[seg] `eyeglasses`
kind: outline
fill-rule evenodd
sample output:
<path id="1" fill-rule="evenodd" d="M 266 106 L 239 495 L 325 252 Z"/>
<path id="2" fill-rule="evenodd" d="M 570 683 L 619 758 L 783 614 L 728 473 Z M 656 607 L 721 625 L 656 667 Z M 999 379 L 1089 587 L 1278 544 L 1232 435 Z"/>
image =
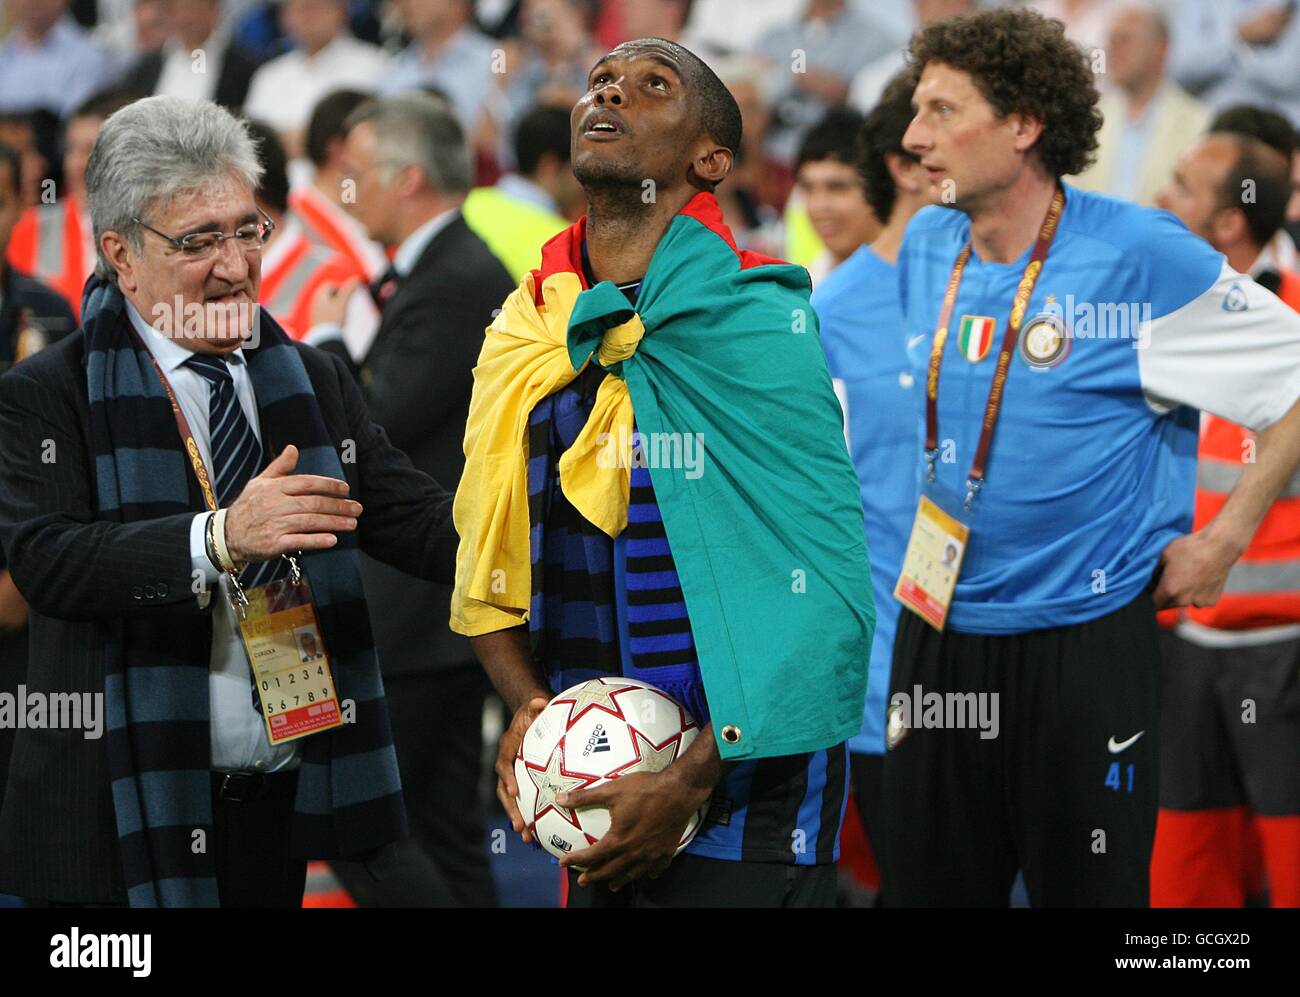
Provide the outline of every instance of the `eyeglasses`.
<path id="1" fill-rule="evenodd" d="M 276 227 L 274 222 L 262 209 L 257 208 L 261 220 L 238 227 L 231 235 L 209 231 L 194 233 L 178 238 L 168 235 L 149 225 L 138 217 L 133 217 L 132 222 L 163 238 L 179 250 L 186 259 L 196 260 L 205 259 L 217 254 L 226 240 L 234 239 L 242 252 L 260 251 Z"/>

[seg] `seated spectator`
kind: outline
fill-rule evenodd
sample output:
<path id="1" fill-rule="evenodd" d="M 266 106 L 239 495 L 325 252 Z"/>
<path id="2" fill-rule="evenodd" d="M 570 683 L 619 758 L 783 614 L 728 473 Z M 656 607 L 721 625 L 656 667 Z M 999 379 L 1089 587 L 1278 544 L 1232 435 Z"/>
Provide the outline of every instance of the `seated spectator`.
<path id="1" fill-rule="evenodd" d="M 593 28 L 600 6 L 598 0 L 522 0 L 520 19 L 522 34 L 520 42 L 506 54 L 507 73 L 494 103 L 493 114 L 498 134 L 498 157 L 504 166 L 514 166 L 512 140 L 521 118 L 537 103 L 571 107 L 586 90 L 588 73 L 603 52 L 594 39 Z"/>
<path id="2" fill-rule="evenodd" d="M 503 175 L 494 186 L 473 188 L 461 208 L 466 223 L 488 246 L 516 283 L 530 270 L 540 265 L 540 247 L 584 212 L 585 200 L 570 167 L 570 111 L 562 108 L 539 105 L 522 118 L 515 139 L 516 171 Z"/>
<path id="3" fill-rule="evenodd" d="M 296 47 L 262 66 L 253 76 L 244 110 L 248 117 L 267 122 L 279 132 L 291 159 L 301 152 L 304 132 L 313 108 L 328 92 L 345 87 L 374 93 L 391 68 L 390 58 L 375 46 L 357 40 L 348 30 L 348 8 L 346 0 L 284 0 L 281 12 L 282 25 Z"/>
<path id="4" fill-rule="evenodd" d="M 1171 10 L 1171 72 L 1176 81 L 1216 110 L 1242 103 L 1275 109 L 1286 115 L 1293 125 L 1300 124 L 1300 19 L 1291 3 L 1248 0 L 1183 0 Z"/>
<path id="5" fill-rule="evenodd" d="M 164 94 L 195 99 L 211 99 L 237 113 L 243 106 L 257 62 L 253 55 L 231 41 L 229 24 L 222 21 L 223 6 L 221 0 L 168 0 L 174 29 L 162 49 L 144 56 L 131 68 L 125 83 L 142 95 Z"/>
<path id="6" fill-rule="evenodd" d="M 114 76 L 124 77 L 137 62 L 146 56 L 158 54 L 173 32 L 171 0 L 119 0 L 120 5 L 126 8 L 106 20 L 102 3 L 100 9 L 100 22 L 91 36 L 109 52 L 115 69 Z"/>
<path id="7" fill-rule="evenodd" d="M 14 229 L 8 248 L 8 259 L 13 265 L 47 284 L 64 298 L 79 322 L 82 290 L 95 265 L 96 255 L 88 204 L 85 198 L 84 176 L 91 150 L 101 127 L 111 114 L 133 102 L 137 96 L 128 90 L 113 89 L 94 96 L 73 113 L 64 131 L 63 185 L 56 200 L 48 201 L 43 197 L 25 212 Z"/>
<path id="8" fill-rule="evenodd" d="M 13 29 L 0 45 L 0 112 L 47 110 L 64 117 L 92 94 L 111 82 L 112 61 L 107 51 L 91 40 L 89 36 L 68 14 L 68 0 L 9 0 L 8 10 Z"/>
<path id="9" fill-rule="evenodd" d="M 815 285 L 862 245 L 871 242 L 882 227 L 866 197 L 865 185 L 858 167 L 857 141 L 863 125 L 863 116 L 848 108 L 835 108 L 807 134 L 799 151 L 796 167 L 796 188 L 811 225 L 825 249 L 807 265 Z"/>
<path id="10" fill-rule="evenodd" d="M 767 98 L 775 113 L 775 123 L 768 140 L 768 152 L 780 161 L 794 161 L 801 135 L 824 116 L 830 107 L 845 102 L 851 79 L 861 68 L 893 48 L 894 43 L 849 9 L 844 0 L 808 0 L 799 19 L 768 31 L 759 41 L 755 52 L 766 65 Z"/>
<path id="11" fill-rule="evenodd" d="M 411 41 L 398 58 L 394 69 L 382 83 L 381 92 L 386 95 L 433 85 L 446 95 L 466 131 L 472 133 L 478 125 L 493 85 L 493 54 L 498 48 L 496 43 L 478 30 L 473 21 L 473 0 L 395 0 L 404 31 Z"/>
<path id="12" fill-rule="evenodd" d="M 860 70 L 854 77 L 850 86 L 848 101 L 851 105 L 865 114 L 871 111 L 880 100 L 886 86 L 905 66 L 905 43 L 899 45 Z M 911 0 L 909 5 L 913 29 L 938 21 L 971 12 L 976 6 L 976 0 Z"/>
<path id="13" fill-rule="evenodd" d="M 1098 136 L 1097 161 L 1076 179 L 1076 185 L 1148 206 L 1152 205 L 1157 191 L 1168 181 L 1178 157 L 1198 139 L 1210 117 L 1209 110 L 1170 79 L 1167 72 L 1168 30 L 1164 14 L 1149 4 L 1127 5 L 1116 14 L 1108 39 L 1106 73 L 1112 85 L 1102 96 L 1099 105 L 1104 121 Z"/>

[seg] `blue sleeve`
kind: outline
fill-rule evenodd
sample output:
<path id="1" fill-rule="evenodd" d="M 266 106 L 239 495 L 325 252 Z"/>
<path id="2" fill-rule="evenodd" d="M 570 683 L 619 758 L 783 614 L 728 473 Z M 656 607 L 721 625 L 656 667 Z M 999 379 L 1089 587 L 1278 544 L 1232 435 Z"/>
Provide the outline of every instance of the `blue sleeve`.
<path id="1" fill-rule="evenodd" d="M 1193 234 L 1173 215 L 1164 211 L 1142 212 L 1142 231 L 1128 248 L 1129 254 L 1143 269 L 1145 286 L 1153 317 L 1157 319 L 1176 311 L 1205 293 L 1217 280 L 1222 270 L 1224 257 L 1201 238 Z"/>

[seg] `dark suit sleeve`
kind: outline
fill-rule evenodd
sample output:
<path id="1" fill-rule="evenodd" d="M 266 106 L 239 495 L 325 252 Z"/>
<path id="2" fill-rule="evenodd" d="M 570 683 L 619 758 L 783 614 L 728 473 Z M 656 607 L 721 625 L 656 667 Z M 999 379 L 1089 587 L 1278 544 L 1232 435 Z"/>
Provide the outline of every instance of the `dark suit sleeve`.
<path id="1" fill-rule="evenodd" d="M 458 538 L 452 522 L 452 495 L 431 477 L 414 467 L 405 453 L 393 446 L 384 430 L 373 421 L 360 390 L 340 359 L 332 356 L 341 389 L 361 485 L 359 500 L 364 508 L 358 526 L 360 547 L 370 556 L 414 576 L 453 585 Z"/>
<path id="2" fill-rule="evenodd" d="M 361 369 L 361 381 L 373 419 L 386 429 L 394 444 L 405 450 L 415 449 L 428 429 L 452 419 L 463 427 L 472 384 L 472 373 L 482 346 L 484 330 L 494 318 L 461 297 L 439 296 L 424 299 L 404 309 L 390 326 L 384 328 L 382 349 L 374 348 Z"/>
<path id="3" fill-rule="evenodd" d="M 15 369 L 0 379 L 0 541 L 7 553 L 12 578 L 35 612 L 62 620 L 85 620 L 161 613 L 202 613 L 192 587 L 189 533 L 193 515 L 188 513 L 127 525 L 94 520 L 91 465 L 77 413 L 71 401 Z"/>

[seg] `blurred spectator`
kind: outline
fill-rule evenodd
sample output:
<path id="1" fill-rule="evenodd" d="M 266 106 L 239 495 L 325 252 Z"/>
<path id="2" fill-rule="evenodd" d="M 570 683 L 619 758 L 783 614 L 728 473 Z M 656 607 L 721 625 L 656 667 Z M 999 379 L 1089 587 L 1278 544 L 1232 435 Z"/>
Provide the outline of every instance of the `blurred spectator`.
<path id="1" fill-rule="evenodd" d="M 905 66 L 905 45 L 901 44 L 866 66 L 854 76 L 850 86 L 848 101 L 865 115 L 877 105 L 887 84 Z M 908 32 L 926 24 L 967 13 L 976 7 L 976 0 L 911 0 L 910 11 L 912 16 Z"/>
<path id="2" fill-rule="evenodd" d="M 757 201 L 779 213 L 784 208 L 794 182 L 793 166 L 773 160 L 766 151 L 766 139 L 772 123 L 772 115 L 764 96 L 762 66 L 754 57 L 731 55 L 717 58 L 710 66 L 734 97 L 741 112 L 743 125 L 741 150 L 735 150 L 736 161 L 726 184 L 714 192 L 725 205 L 727 187 L 744 187 Z M 771 255 L 781 255 L 779 249 Z"/>
<path id="3" fill-rule="evenodd" d="M 249 131 L 258 147 L 258 157 L 264 172 L 254 196 L 257 204 L 274 222 L 275 228 L 262 252 L 260 302 L 294 339 L 303 339 L 310 329 L 312 301 L 320 288 L 354 279 L 361 284 L 366 283 L 365 275 L 356 269 L 348 258 L 312 241 L 289 206 L 289 180 L 285 152 L 274 129 L 262 122 L 249 122 Z"/>
<path id="4" fill-rule="evenodd" d="M 116 76 L 124 76 L 142 57 L 158 53 L 173 32 L 171 0 L 119 0 L 119 10 L 107 21 L 103 16 L 92 37 L 110 53 Z"/>
<path id="5" fill-rule="evenodd" d="M 498 158 L 507 166 L 514 165 L 510 139 L 524 114 L 537 103 L 571 107 L 586 90 L 589 70 L 604 53 L 596 43 L 592 33 L 599 6 L 598 0 L 521 0 L 521 39 L 514 51 L 507 54 L 507 74 L 494 111 L 498 132 Z"/>
<path id="6" fill-rule="evenodd" d="M 375 46 L 356 39 L 349 30 L 347 0 L 284 0 L 281 10 L 282 25 L 296 47 L 262 66 L 253 76 L 244 110 L 246 116 L 267 122 L 280 133 L 290 157 L 296 157 L 302 149 L 302 133 L 317 102 L 332 90 L 348 88 L 374 92 L 392 67 L 389 57 Z"/>
<path id="7" fill-rule="evenodd" d="M 1108 38 L 1109 24 L 1115 0 L 1032 0 L 1028 5 L 1047 17 L 1056 18 L 1064 23 L 1067 37 L 1078 44 L 1090 53 L 1104 47 Z"/>
<path id="8" fill-rule="evenodd" d="M 858 138 L 864 122 L 863 116 L 849 108 L 834 108 L 806 136 L 798 154 L 795 184 L 814 230 L 825 250 L 807 266 L 815 285 L 861 246 L 872 241 L 882 227 L 866 197 L 865 183 L 858 167 Z"/>
<path id="9" fill-rule="evenodd" d="M 8 250 L 8 259 L 14 266 L 46 283 L 65 298 L 79 321 L 82 290 L 95 265 L 96 257 L 93 234 L 84 185 L 85 170 L 95 139 L 108 116 L 136 100 L 136 94 L 127 90 L 113 89 L 94 96 L 73 112 L 64 131 L 63 185 L 56 200 L 43 197 L 24 214 L 13 231 Z"/>
<path id="10" fill-rule="evenodd" d="M 464 461 L 463 441 L 475 367 L 488 323 L 515 285 L 500 262 L 466 224 L 460 209 L 471 184 L 471 155 L 458 119 L 446 105 L 420 94 L 407 94 L 364 105 L 350 117 L 345 150 L 349 175 L 357 179 L 356 213 L 372 236 L 394 252 L 392 266 L 373 290 L 383 312 L 379 333 L 356 373 L 372 418 L 419 469 L 437 468 L 451 487 L 459 480 Z M 483 750 L 482 717 L 488 683 L 466 640 L 447 629 L 451 587 L 419 580 L 369 558 L 362 559 L 363 583 L 375 609 L 372 620 L 412 834 L 398 869 L 381 884 L 349 862 L 335 870 L 361 906 L 493 906 L 496 897 L 488 860 L 479 783 Z M 318 322 L 337 323 L 336 302 L 317 309 Z M 327 330 L 313 330 L 312 341 L 339 353 Z"/>
<path id="11" fill-rule="evenodd" d="M 398 58 L 395 68 L 382 84 L 381 92 L 386 95 L 420 88 L 431 84 L 447 96 L 467 132 L 473 132 L 478 125 L 493 84 L 493 57 L 498 45 L 473 25 L 473 0 L 395 0 L 405 33 L 411 42 Z"/>
<path id="12" fill-rule="evenodd" d="M 229 22 L 222 22 L 222 0 L 168 0 L 174 30 L 160 51 L 145 55 L 130 70 L 125 83 L 143 96 L 161 94 L 197 99 L 211 99 L 237 113 L 243 107 L 257 63 L 254 56 L 231 42 Z"/>
<path id="13" fill-rule="evenodd" d="M 688 24 L 688 31 L 691 37 L 711 53 L 746 54 L 753 52 L 763 35 L 789 21 L 799 0 L 694 0 Z M 703 58 L 705 51 L 696 51 Z"/>
<path id="14" fill-rule="evenodd" d="M 849 10 L 844 0 L 808 0 L 800 19 L 769 30 L 758 42 L 756 53 L 766 64 L 766 96 L 774 114 L 774 124 L 768 139 L 768 151 L 777 159 L 788 163 L 794 159 L 802 134 L 825 115 L 829 108 L 846 100 L 851 79 L 861 68 L 893 49 L 893 42 L 873 28 L 871 24 Z"/>
<path id="15" fill-rule="evenodd" d="M 1291 175 L 1288 200 L 1283 218 L 1287 221 L 1300 221 L 1300 217 L 1291 219 L 1291 211 L 1300 211 L 1300 141 L 1295 130 L 1284 116 L 1278 112 L 1247 105 L 1237 105 L 1220 111 L 1209 124 L 1207 131 L 1234 133 L 1254 138 L 1280 153 L 1290 165 Z M 1267 249 L 1273 254 L 1280 269 L 1300 274 L 1300 258 L 1294 231 L 1278 228 Z"/>
<path id="16" fill-rule="evenodd" d="M 635 0 L 622 3 L 620 41 L 648 37 L 656 37 L 675 42 L 694 52 L 700 43 L 687 31 L 687 25 L 693 6 L 693 0 Z"/>
<path id="17" fill-rule="evenodd" d="M 44 109 L 65 116 L 92 94 L 111 82 L 112 61 L 107 51 L 91 40 L 87 33 L 68 16 L 68 0 L 8 0 L 8 14 L 14 30 L 0 44 L 0 111 L 23 112 Z"/>
<path id="18" fill-rule="evenodd" d="M 501 261 L 517 284 L 528 271 L 540 265 L 540 247 L 584 212 L 586 201 L 571 169 L 570 110 L 551 106 L 540 106 L 531 110 L 521 121 L 514 140 L 517 169 L 502 176 L 494 186 L 474 188 L 462 205 L 465 221 Z"/>
<path id="19" fill-rule="evenodd" d="M 11 112 L 0 112 L 0 142 L 17 152 L 21 162 L 21 175 L 20 190 L 24 205 L 32 206 L 40 203 L 43 181 L 47 178 L 49 162 L 38 146 L 33 113 Z"/>
<path id="20" fill-rule="evenodd" d="M 1078 186 L 1149 206 L 1153 204 L 1156 192 L 1168 181 L 1179 155 L 1197 141 L 1210 118 L 1210 110 L 1171 81 L 1167 75 L 1168 25 L 1162 13 L 1147 3 L 1121 7 L 1113 21 L 1106 51 L 1106 76 L 1113 85 L 1104 92 L 1098 105 L 1105 121 L 1098 135 L 1097 161 L 1075 180 Z"/>
<path id="21" fill-rule="evenodd" d="M 1215 109 L 1243 103 L 1276 109 L 1285 114 L 1293 125 L 1300 123 L 1300 17 L 1295 16 L 1295 4 L 1273 0 L 1180 0 L 1171 13 L 1171 73 L 1177 81 Z"/>
<path id="22" fill-rule="evenodd" d="M 763 143 L 772 119 L 763 97 L 761 68 L 755 59 L 745 56 L 728 55 L 715 58 L 711 67 L 734 97 L 741 112 L 742 132 L 740 148 L 735 150 L 732 170 L 725 183 L 714 190 L 726 222 L 739 246 L 771 257 L 781 257 L 784 252 L 784 228 L 780 214 L 793 183 L 793 169 L 769 159 Z"/>
<path id="23" fill-rule="evenodd" d="M 344 167 L 345 123 L 349 115 L 370 98 L 358 91 L 342 90 L 331 93 L 321 100 L 313 111 L 306 134 L 306 153 L 313 167 L 311 176 L 291 186 L 288 203 L 298 223 L 312 241 L 349 260 L 352 268 L 368 282 L 377 279 L 388 265 L 382 246 L 370 239 L 364 227 L 348 210 L 348 205 L 355 202 L 356 180 L 348 176 Z M 368 350 L 380 324 L 378 309 L 367 294 L 353 294 L 349 300 L 342 330 L 343 341 L 350 356 L 358 361 Z"/>

